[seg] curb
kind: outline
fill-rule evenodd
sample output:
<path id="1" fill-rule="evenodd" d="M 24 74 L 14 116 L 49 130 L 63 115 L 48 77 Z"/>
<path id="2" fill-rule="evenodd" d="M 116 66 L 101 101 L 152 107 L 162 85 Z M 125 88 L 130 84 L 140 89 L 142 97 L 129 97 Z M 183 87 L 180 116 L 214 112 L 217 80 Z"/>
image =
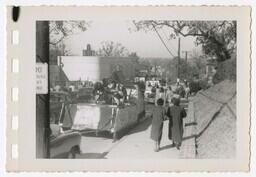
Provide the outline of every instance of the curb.
<path id="1" fill-rule="evenodd" d="M 188 117 L 184 119 L 184 129 L 183 140 L 181 148 L 179 155 L 179 158 L 184 159 L 195 159 L 196 157 L 196 135 L 195 137 L 196 124 L 194 114 L 194 103 L 192 100 L 188 105 L 188 114 L 187 112 Z"/>

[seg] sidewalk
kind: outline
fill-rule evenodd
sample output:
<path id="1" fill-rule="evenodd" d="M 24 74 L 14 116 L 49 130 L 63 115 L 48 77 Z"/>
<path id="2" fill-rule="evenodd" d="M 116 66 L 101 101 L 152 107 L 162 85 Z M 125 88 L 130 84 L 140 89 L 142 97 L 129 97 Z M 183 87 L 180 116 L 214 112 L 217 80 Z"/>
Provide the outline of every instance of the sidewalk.
<path id="1" fill-rule="evenodd" d="M 184 127 L 184 137 L 185 139 L 181 146 L 181 150 L 177 150 L 175 147 L 171 147 L 172 141 L 168 139 L 168 121 L 164 122 L 162 139 L 159 152 L 154 152 L 154 142 L 150 138 L 151 125 L 152 117 L 146 116 L 143 120 L 118 141 L 114 142 L 111 135 L 101 136 L 82 136 L 81 149 L 82 153 L 76 158 L 83 158 L 92 159 L 96 158 L 115 159 L 172 159 L 187 158 L 188 155 L 195 155 L 195 153 L 187 150 L 192 148 L 187 148 L 187 144 L 193 139 L 188 137 L 190 132 L 191 126 Z M 151 110 L 149 105 L 146 110 Z M 189 120 L 185 120 L 185 123 L 189 122 Z M 188 114 L 192 114 L 189 111 Z"/>
<path id="2" fill-rule="evenodd" d="M 154 142 L 150 139 L 150 135 L 151 125 L 152 118 L 148 118 L 142 122 L 138 125 L 125 136 L 116 144 L 111 148 L 109 152 L 106 156 L 107 159 L 163 159 L 178 158 L 179 156 L 179 151 L 175 148 L 170 146 L 172 142 L 168 139 L 168 121 L 164 121 L 163 134 L 161 144 L 161 148 L 159 152 L 154 152 Z"/>

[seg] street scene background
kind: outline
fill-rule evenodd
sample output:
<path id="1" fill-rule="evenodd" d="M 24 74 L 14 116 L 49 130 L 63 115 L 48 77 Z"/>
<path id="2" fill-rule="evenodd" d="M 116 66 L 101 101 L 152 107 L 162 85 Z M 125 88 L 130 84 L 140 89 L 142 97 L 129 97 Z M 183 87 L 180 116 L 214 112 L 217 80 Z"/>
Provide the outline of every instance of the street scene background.
<path id="1" fill-rule="evenodd" d="M 43 144 L 37 143 L 38 158 L 86 158 L 117 159 L 192 158 L 235 158 L 236 144 L 236 21 L 160 21 L 149 20 L 135 21 L 57 21 L 37 22 L 37 44 L 49 36 L 45 44 L 49 59 L 49 91 L 48 120 L 43 126 L 37 116 L 37 138 L 38 142 L 44 136 L 45 140 Z M 154 142 L 151 138 L 155 107 L 158 99 L 163 99 L 163 107 L 166 112 L 174 104 L 174 100 L 179 100 L 179 106 L 186 111 L 186 117 L 182 118 L 182 141 L 180 145 L 175 147 L 170 133 L 168 116 L 164 117 L 160 147 L 156 151 Z M 40 128 L 49 125 L 50 130 L 49 134 L 40 135 Z"/>

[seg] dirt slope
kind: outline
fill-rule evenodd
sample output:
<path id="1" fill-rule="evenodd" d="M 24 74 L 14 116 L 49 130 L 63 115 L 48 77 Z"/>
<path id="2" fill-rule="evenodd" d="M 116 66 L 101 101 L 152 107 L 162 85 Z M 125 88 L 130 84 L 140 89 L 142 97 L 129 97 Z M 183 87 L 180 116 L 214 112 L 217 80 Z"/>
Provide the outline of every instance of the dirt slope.
<path id="1" fill-rule="evenodd" d="M 204 91 L 198 93 L 193 100 L 194 104 L 194 113 L 196 124 L 196 144 L 197 158 L 235 158 L 236 146 L 236 87 L 236 83 L 231 81 L 225 80 L 214 86 Z"/>

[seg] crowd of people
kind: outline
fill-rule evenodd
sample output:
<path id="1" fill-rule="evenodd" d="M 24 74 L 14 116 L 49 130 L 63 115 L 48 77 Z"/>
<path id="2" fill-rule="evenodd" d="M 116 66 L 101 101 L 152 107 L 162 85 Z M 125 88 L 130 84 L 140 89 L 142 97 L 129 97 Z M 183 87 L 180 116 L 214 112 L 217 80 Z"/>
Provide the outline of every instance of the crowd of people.
<path id="1" fill-rule="evenodd" d="M 119 106 L 124 104 L 128 99 L 127 91 L 124 85 L 124 84 L 116 82 L 116 81 L 108 79 L 103 79 L 102 81 L 98 82 L 95 83 L 94 86 L 93 92 L 95 103 L 98 103 L 103 102 L 107 104 L 111 104 L 111 105 L 115 104 Z"/>
<path id="2" fill-rule="evenodd" d="M 160 144 L 162 136 L 163 124 L 165 120 L 169 121 L 168 137 L 172 142 L 172 146 L 178 148 L 179 150 L 182 142 L 183 130 L 183 120 L 186 116 L 186 112 L 184 108 L 180 104 L 181 99 L 186 99 L 190 96 L 197 93 L 199 90 L 208 88 L 211 85 L 204 85 L 204 81 L 194 80 L 190 82 L 184 80 L 180 81 L 178 78 L 177 81 L 174 85 L 170 85 L 165 89 L 157 84 L 151 89 L 155 94 L 155 105 L 153 109 L 153 115 L 151 133 L 151 138 L 155 143 L 155 151 L 159 151 L 160 147 Z"/>
<path id="3" fill-rule="evenodd" d="M 158 99 L 161 98 L 164 100 L 164 105 L 167 103 L 171 103 L 171 101 L 173 97 L 180 98 L 184 98 L 188 99 L 188 98 L 190 94 L 190 89 L 189 84 L 186 80 L 182 82 L 178 82 L 174 85 L 163 86 L 156 84 L 151 88 L 151 93 L 155 99 L 155 106 L 156 104 Z"/>
<path id="4" fill-rule="evenodd" d="M 152 92 L 155 93 L 155 105 L 152 111 L 153 115 L 151 133 L 151 139 L 154 140 L 155 148 L 153 149 L 157 152 L 160 148 L 160 144 L 162 137 L 163 125 L 164 121 L 169 121 L 168 137 L 172 142 L 172 146 L 180 149 L 183 133 L 183 118 L 187 116 L 185 110 L 180 104 L 180 98 L 188 98 L 189 92 L 189 87 L 187 82 L 178 82 L 174 85 L 165 87 L 157 85 L 157 84 L 152 87 Z M 90 86 L 92 89 L 92 97 L 93 101 L 97 104 L 107 104 L 112 105 L 123 106 L 130 101 L 129 94 L 127 93 L 127 89 L 123 83 L 117 81 L 110 78 L 106 78 L 94 83 L 87 83 L 82 88 Z M 59 88 L 64 91 L 72 92 L 72 89 L 68 89 Z M 137 83 L 136 86 L 140 85 Z"/>
<path id="5" fill-rule="evenodd" d="M 125 103 L 128 99 L 127 91 L 124 85 L 124 84 L 121 83 L 111 79 L 103 79 L 102 81 L 94 82 L 96 83 L 90 82 L 80 82 L 82 83 L 77 86 L 73 85 L 65 86 L 56 85 L 55 87 L 51 87 L 51 92 L 54 93 L 65 93 L 69 95 L 71 97 L 73 97 L 77 99 L 82 95 L 83 95 L 83 101 L 85 102 L 89 102 L 91 101 L 97 104 L 100 103 L 115 105 L 121 105 Z M 87 96 L 84 95 L 87 94 Z"/>

